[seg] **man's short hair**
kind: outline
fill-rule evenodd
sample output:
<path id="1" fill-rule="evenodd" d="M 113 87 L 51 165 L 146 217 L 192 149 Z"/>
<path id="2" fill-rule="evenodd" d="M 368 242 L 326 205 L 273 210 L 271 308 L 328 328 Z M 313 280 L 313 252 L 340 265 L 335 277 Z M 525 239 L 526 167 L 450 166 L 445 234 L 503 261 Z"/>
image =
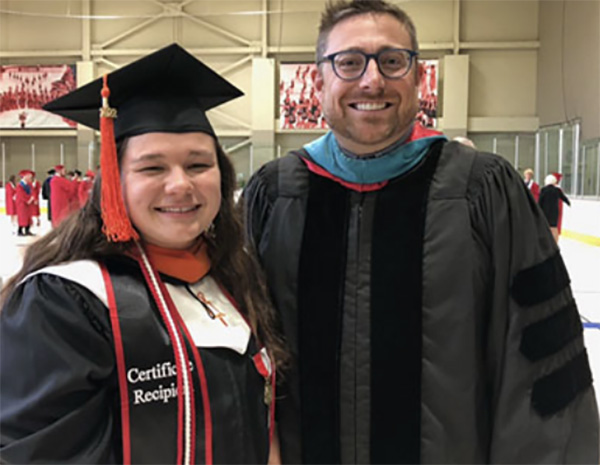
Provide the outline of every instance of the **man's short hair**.
<path id="1" fill-rule="evenodd" d="M 389 14 L 398 20 L 406 29 L 410 37 L 412 50 L 419 51 L 416 29 L 412 20 L 405 11 L 395 5 L 389 3 L 384 0 L 339 0 L 332 2 L 328 2 L 324 11 L 321 16 L 317 44 L 316 59 L 317 63 L 323 58 L 327 45 L 328 36 L 332 29 L 340 22 L 351 17 L 367 14 Z"/>
<path id="2" fill-rule="evenodd" d="M 534 171 L 530 168 L 528 168 L 524 170 L 524 173 L 525 175 L 530 174 L 533 178 L 534 174 Z"/>

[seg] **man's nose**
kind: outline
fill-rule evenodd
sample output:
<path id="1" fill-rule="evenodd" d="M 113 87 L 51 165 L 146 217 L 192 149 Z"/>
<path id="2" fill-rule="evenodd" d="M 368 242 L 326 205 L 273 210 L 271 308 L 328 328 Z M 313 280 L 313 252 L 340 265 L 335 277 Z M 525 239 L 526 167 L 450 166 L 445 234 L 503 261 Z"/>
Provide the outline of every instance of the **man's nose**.
<path id="1" fill-rule="evenodd" d="M 383 88 L 385 84 L 385 79 L 379 70 L 378 65 L 375 58 L 369 56 L 367 66 L 363 75 L 361 78 L 360 83 L 361 87 L 365 88 L 378 89 Z"/>

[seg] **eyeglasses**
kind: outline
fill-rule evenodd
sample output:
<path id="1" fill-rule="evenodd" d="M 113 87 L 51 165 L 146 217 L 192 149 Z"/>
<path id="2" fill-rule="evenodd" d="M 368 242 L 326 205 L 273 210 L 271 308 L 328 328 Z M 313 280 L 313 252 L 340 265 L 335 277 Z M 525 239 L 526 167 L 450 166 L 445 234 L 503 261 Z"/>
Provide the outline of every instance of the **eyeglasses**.
<path id="1" fill-rule="evenodd" d="M 337 52 L 326 56 L 319 60 L 318 64 L 328 61 L 331 62 L 334 73 L 341 79 L 347 81 L 351 81 L 356 80 L 363 76 L 368 66 L 370 60 L 374 59 L 377 64 L 380 73 L 385 77 L 391 79 L 399 79 L 405 76 L 411 69 L 414 59 L 418 56 L 418 52 L 407 49 L 393 49 L 386 49 L 374 54 L 368 54 L 359 50 L 343 51 Z"/>

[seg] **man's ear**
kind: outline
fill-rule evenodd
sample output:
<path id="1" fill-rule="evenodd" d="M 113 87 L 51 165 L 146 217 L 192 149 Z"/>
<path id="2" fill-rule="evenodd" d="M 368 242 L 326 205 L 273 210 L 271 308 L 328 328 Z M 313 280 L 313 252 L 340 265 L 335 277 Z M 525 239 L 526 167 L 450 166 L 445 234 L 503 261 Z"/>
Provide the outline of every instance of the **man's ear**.
<path id="1" fill-rule="evenodd" d="M 315 78 L 314 84 L 319 100 L 321 97 L 324 82 L 323 81 L 323 77 L 320 68 L 317 68 L 317 74 Z"/>

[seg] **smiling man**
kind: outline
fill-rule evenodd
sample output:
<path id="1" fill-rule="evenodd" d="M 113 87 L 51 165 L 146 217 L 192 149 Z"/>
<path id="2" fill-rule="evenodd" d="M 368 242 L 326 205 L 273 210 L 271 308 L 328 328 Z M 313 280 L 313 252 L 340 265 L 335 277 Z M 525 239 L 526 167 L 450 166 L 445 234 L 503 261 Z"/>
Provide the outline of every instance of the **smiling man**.
<path id="1" fill-rule="evenodd" d="M 387 148 L 408 132 L 414 121 L 418 108 L 418 90 L 419 72 L 416 62 L 417 53 L 406 28 L 399 28 L 398 19 L 390 15 L 362 15 L 351 17 L 335 25 L 335 33 L 321 34 L 318 61 L 320 66 L 316 86 L 321 89 L 321 100 L 324 114 L 339 144 L 344 148 L 358 155 L 368 154 Z"/>
<path id="2" fill-rule="evenodd" d="M 330 132 L 302 148 L 264 166 L 252 177 L 244 193 L 248 238 L 261 259 L 294 361 L 278 397 L 277 420 L 283 460 L 288 463 L 598 463 L 598 412 L 578 312 L 573 300 L 565 267 L 544 219 L 519 176 L 502 157 L 482 153 L 420 126 L 415 120 L 418 108 L 417 89 L 420 73 L 416 32 L 411 19 L 398 7 L 380 0 L 353 0 L 330 4 L 322 15 L 317 48 L 318 75 L 316 83 Z"/>

